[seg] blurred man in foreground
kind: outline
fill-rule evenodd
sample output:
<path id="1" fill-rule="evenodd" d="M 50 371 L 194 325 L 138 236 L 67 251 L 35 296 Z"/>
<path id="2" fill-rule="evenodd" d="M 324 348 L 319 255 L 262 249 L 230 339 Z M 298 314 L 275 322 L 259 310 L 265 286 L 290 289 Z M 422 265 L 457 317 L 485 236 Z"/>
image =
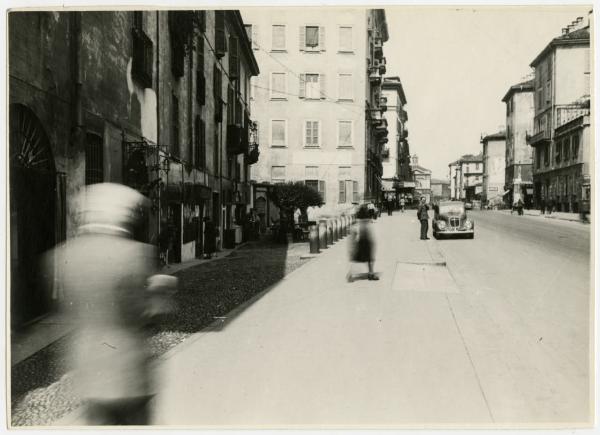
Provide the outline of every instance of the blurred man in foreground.
<path id="1" fill-rule="evenodd" d="M 153 395 L 153 389 L 146 343 L 145 327 L 152 316 L 161 313 L 161 291 L 172 286 L 174 278 L 154 274 L 158 258 L 153 246 L 132 239 L 148 200 L 138 192 L 123 185 L 103 183 L 89 186 L 78 201 L 80 222 L 77 236 L 56 251 L 63 271 L 66 310 L 72 314 L 76 325 L 74 340 L 70 349 L 77 391 L 85 402 L 87 423 L 91 425 L 143 425 L 149 423 L 148 404 Z"/>

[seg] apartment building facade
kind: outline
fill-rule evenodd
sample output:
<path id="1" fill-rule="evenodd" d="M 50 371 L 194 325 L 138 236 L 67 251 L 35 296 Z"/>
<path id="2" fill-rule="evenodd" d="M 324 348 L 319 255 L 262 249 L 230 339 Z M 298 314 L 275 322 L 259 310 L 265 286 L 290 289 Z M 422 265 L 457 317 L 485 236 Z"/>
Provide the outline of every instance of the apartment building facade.
<path id="1" fill-rule="evenodd" d="M 326 202 L 318 213 L 337 214 L 350 209 L 354 203 L 376 198 L 380 191 L 382 174 L 381 153 L 388 136 L 381 90 L 382 76 L 385 72 L 385 59 L 383 55 L 383 44 L 388 38 L 384 10 L 324 8 L 318 10 L 301 8 L 271 9 L 268 14 L 258 9 L 247 9 L 242 11 L 254 52 L 261 66 L 261 74 L 251 81 L 251 106 L 258 125 L 258 138 L 262 144 L 260 161 L 252 167 L 252 178 L 260 194 L 254 198 L 260 215 L 265 213 L 268 219 L 278 219 L 276 215 L 264 208 L 269 184 L 287 181 L 303 181 L 320 192 Z"/>
<path id="2" fill-rule="evenodd" d="M 506 159 L 506 135 L 503 131 L 494 134 L 486 135 L 481 138 L 482 148 L 483 168 L 481 198 L 482 204 L 487 205 L 498 205 L 504 202 L 504 194 Z"/>
<path id="3" fill-rule="evenodd" d="M 449 164 L 449 175 L 450 181 L 451 199 L 456 200 L 463 200 L 470 201 L 476 199 L 480 199 L 482 191 L 483 177 L 483 158 L 482 153 L 476 155 L 468 154 L 463 156 L 456 161 Z"/>
<path id="4" fill-rule="evenodd" d="M 74 200 L 86 185 L 101 182 L 112 182 L 130 185 L 149 197 L 152 204 L 144 227 L 135 237 L 158 246 L 170 263 L 202 255 L 202 216 L 211 216 L 219 228 L 219 239 L 235 227 L 239 217 L 249 206 L 248 166 L 257 155 L 251 151 L 249 107 L 247 103 L 250 77 L 259 72 L 238 11 L 122 11 L 14 12 L 9 13 L 9 142 L 11 265 L 11 320 L 14 327 L 24 324 L 51 310 L 52 300 L 60 297 L 60 270 L 54 270 L 54 277 L 39 275 L 39 260 L 42 253 L 76 234 L 77 210 Z M 54 282 L 51 291 L 47 291 L 47 282 Z"/>
<path id="5" fill-rule="evenodd" d="M 413 179 L 410 168 L 410 151 L 408 139 L 408 130 L 407 126 L 408 116 L 404 107 L 407 102 L 403 87 L 399 77 L 385 77 L 382 86 L 383 102 L 388 107 L 384 114 L 388 127 L 388 141 L 381 154 L 383 171 L 382 178 L 382 190 L 388 198 L 398 199 L 400 195 L 410 193 L 415 186 L 411 186 Z"/>
<path id="6" fill-rule="evenodd" d="M 533 166 L 534 200 L 536 206 L 554 207 L 558 211 L 578 212 L 584 209 L 590 210 L 590 164 L 591 156 L 589 120 L 590 110 L 590 22 L 579 16 L 543 49 L 530 65 L 535 71 L 535 89 L 533 134 L 528 137 L 528 142 L 534 149 Z"/>
<path id="7" fill-rule="evenodd" d="M 506 164 L 504 190 L 509 192 L 505 194 L 505 203 L 511 205 L 521 200 L 527 208 L 533 206 L 533 196 L 532 149 L 527 142 L 527 132 L 531 132 L 533 128 L 534 110 L 534 80 L 527 80 L 510 87 L 502 100 L 506 105 L 506 147 L 505 158 Z"/>

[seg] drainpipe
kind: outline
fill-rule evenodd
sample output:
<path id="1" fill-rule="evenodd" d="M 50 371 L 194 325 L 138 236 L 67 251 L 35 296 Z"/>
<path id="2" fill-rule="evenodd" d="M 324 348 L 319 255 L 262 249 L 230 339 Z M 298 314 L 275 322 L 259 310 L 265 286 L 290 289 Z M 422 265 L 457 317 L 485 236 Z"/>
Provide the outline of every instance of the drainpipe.
<path id="1" fill-rule="evenodd" d="M 80 150 L 83 143 L 84 130 L 83 125 L 82 100 L 82 76 L 81 55 L 82 47 L 81 24 L 81 12 L 72 12 L 70 16 L 70 24 L 72 28 L 70 41 L 72 60 L 71 58 L 73 83 L 72 94 L 71 135 L 71 144 L 75 150 Z"/>

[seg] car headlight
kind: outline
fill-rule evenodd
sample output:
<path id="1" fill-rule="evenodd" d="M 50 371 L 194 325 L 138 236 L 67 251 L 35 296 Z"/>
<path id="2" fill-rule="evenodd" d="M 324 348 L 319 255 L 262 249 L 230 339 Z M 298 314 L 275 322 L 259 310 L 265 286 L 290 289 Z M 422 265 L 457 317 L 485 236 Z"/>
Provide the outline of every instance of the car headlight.
<path id="1" fill-rule="evenodd" d="M 468 220 L 466 220 L 465 224 L 465 228 L 469 230 L 472 229 L 473 225 L 472 221 Z"/>
<path id="2" fill-rule="evenodd" d="M 446 227 L 446 223 L 447 222 L 439 220 L 441 221 L 437 221 L 437 225 L 439 229 L 444 229 Z"/>

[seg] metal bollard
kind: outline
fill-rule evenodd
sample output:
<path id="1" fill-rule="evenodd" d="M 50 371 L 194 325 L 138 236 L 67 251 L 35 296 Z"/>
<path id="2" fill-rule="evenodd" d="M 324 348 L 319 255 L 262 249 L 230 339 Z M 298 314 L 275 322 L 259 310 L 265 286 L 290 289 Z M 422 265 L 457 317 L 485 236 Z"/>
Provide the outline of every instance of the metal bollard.
<path id="1" fill-rule="evenodd" d="M 332 220 L 333 230 L 333 238 L 334 242 L 337 242 L 339 240 L 339 236 L 338 229 L 339 228 L 338 219 L 336 218 Z"/>
<path id="2" fill-rule="evenodd" d="M 319 248 L 322 249 L 327 249 L 327 233 L 326 220 L 320 220 L 319 223 Z"/>
<path id="3" fill-rule="evenodd" d="M 309 228 L 309 237 L 310 253 L 313 254 L 317 254 L 320 252 L 319 249 L 319 233 L 318 226 L 316 225 L 311 225 Z"/>
<path id="4" fill-rule="evenodd" d="M 328 245 L 333 245 L 334 240 L 333 239 L 333 223 L 331 219 L 328 219 L 327 222 L 327 239 Z"/>

